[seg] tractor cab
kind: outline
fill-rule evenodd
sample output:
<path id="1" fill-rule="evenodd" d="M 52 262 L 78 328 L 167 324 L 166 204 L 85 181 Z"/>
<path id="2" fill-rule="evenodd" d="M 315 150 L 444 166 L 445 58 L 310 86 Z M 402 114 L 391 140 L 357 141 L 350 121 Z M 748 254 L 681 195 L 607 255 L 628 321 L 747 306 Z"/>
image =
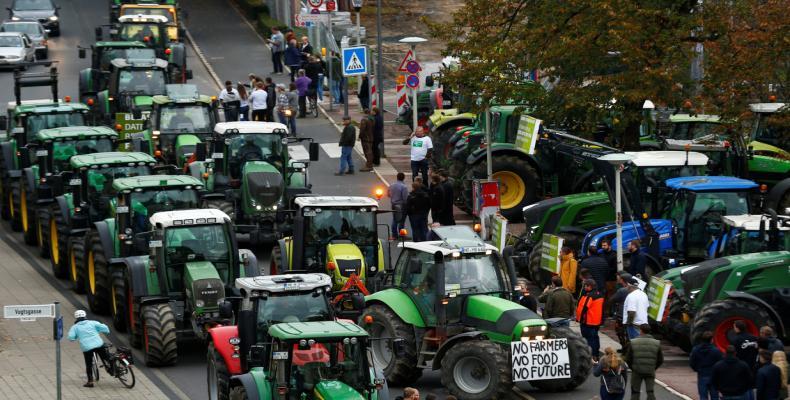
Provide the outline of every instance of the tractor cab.
<path id="1" fill-rule="evenodd" d="M 752 146 L 755 155 L 771 156 L 786 160 L 790 160 L 790 128 L 790 119 L 787 112 L 789 108 L 786 103 L 757 103 L 750 105 L 750 109 L 755 116 L 749 135 L 749 145 Z"/>
<path id="2" fill-rule="evenodd" d="M 177 0 L 110 0 L 110 22 L 115 23 L 121 15 L 125 15 L 121 12 L 122 6 L 131 7 L 128 12 L 135 9 L 137 7 L 144 7 L 157 5 L 161 5 L 169 7 L 175 7 L 176 12 L 180 14 L 180 9 Z M 150 12 L 155 15 L 161 13 L 152 11 Z"/>
<path id="3" fill-rule="evenodd" d="M 170 41 L 183 41 L 182 33 L 178 27 L 179 23 L 176 6 L 164 4 L 141 4 L 126 4 L 121 6 L 119 20 L 124 21 L 131 17 L 136 20 L 153 20 L 162 21 L 165 25 L 167 39 Z M 128 36 L 122 32 L 118 33 L 122 36 Z M 127 31 L 132 31 L 132 29 L 127 29 Z"/>
<path id="4" fill-rule="evenodd" d="M 23 146 L 33 139 L 40 130 L 45 129 L 73 126 L 86 126 L 88 121 L 87 115 L 90 109 L 85 104 L 48 100 L 34 100 L 30 101 L 22 101 L 20 105 L 13 102 L 8 103 L 6 123 L 7 140 L 14 140 L 18 147 Z"/>
<path id="5" fill-rule="evenodd" d="M 273 251 L 272 273 L 280 273 L 290 270 L 304 270 L 310 272 L 321 272 L 329 274 L 332 279 L 332 289 L 336 291 L 346 289 L 358 280 L 363 284 L 384 268 L 384 251 L 377 233 L 377 218 L 378 202 L 368 197 L 337 196 L 305 196 L 294 199 L 296 214 L 294 218 L 294 236 L 281 239 Z"/>
<path id="6" fill-rule="evenodd" d="M 187 69 L 186 48 L 181 41 L 183 36 L 180 28 L 170 20 L 170 16 L 158 15 L 137 14 L 120 16 L 117 25 L 109 31 L 113 40 L 142 42 L 149 48 L 154 50 L 157 58 L 165 59 L 169 62 L 168 72 L 173 82 L 183 83 L 192 78 L 192 71 Z M 101 31 L 97 29 L 97 40 L 101 40 Z"/>
<path id="7" fill-rule="evenodd" d="M 137 57 L 150 58 L 155 58 L 155 53 L 150 48 L 141 53 L 141 49 L 146 49 L 145 43 L 134 41 L 98 41 L 89 48 L 78 47 L 78 54 L 79 58 L 83 59 L 87 57 L 87 50 L 91 49 L 91 67 L 83 69 L 79 72 L 79 84 L 80 102 L 94 104 L 96 100 L 97 93 L 107 88 L 108 83 L 108 79 L 113 68 L 112 60 L 119 59 L 125 59 L 129 57 L 129 51 L 133 55 L 138 53 Z"/>
<path id="8" fill-rule="evenodd" d="M 200 94 L 196 85 L 188 84 L 167 84 L 166 89 L 166 95 L 152 96 L 153 106 L 148 124 L 150 128 L 150 137 L 153 141 L 152 150 L 167 164 L 172 164 L 183 167 L 189 157 L 195 153 L 197 144 L 210 138 L 213 132 L 214 125 L 219 121 L 215 102 L 212 97 Z"/>
<path id="9" fill-rule="evenodd" d="M 705 153 L 710 159 L 710 175 L 730 175 L 740 176 L 742 171 L 733 163 L 732 130 L 717 115 L 702 115 L 674 114 L 669 117 L 670 127 L 667 133 L 659 138 L 660 147 L 666 150 L 689 150 Z"/>
<path id="10" fill-rule="evenodd" d="M 775 215 L 763 214 L 751 215 L 746 214 L 742 215 L 728 215 L 722 217 L 722 230 L 718 237 L 713 238 L 708 251 L 708 258 L 715 258 L 732 255 L 743 254 L 767 251 L 777 251 L 790 249 L 790 217 L 783 215 Z"/>
<path id="11" fill-rule="evenodd" d="M 38 132 L 33 143 L 28 144 L 28 149 L 35 152 L 30 155 L 39 158 L 38 162 L 32 163 L 37 165 L 41 175 L 57 174 L 70 169 L 70 159 L 76 155 L 109 152 L 115 150 L 118 133 L 107 127 L 75 126 L 67 126 L 67 127 L 44 129 Z M 40 158 L 45 158 L 45 162 L 41 162 Z"/>

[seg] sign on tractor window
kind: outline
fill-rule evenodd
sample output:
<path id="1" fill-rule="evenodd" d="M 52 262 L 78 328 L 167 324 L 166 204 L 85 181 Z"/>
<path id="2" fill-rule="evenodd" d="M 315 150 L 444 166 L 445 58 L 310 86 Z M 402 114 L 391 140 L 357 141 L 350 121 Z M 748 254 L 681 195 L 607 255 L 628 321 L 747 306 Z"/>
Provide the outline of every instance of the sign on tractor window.
<path id="1" fill-rule="evenodd" d="M 558 236 L 549 234 L 543 234 L 542 237 L 541 260 L 540 267 L 555 274 L 559 274 L 561 262 L 560 257 L 560 251 L 563 245 L 564 239 Z"/>
<path id="2" fill-rule="evenodd" d="M 116 113 L 116 124 L 122 125 L 119 134 L 119 139 L 126 139 L 129 134 L 141 132 L 144 130 L 144 123 L 149 117 L 151 111 L 143 111 L 140 119 L 134 119 L 133 114 L 131 113 Z"/>
<path id="3" fill-rule="evenodd" d="M 565 337 L 558 339 L 532 340 L 511 342 L 512 366 L 513 382 L 526 381 L 532 381 L 554 379 L 571 378 L 571 368 L 568 347 L 568 341 Z"/>
<path id="4" fill-rule="evenodd" d="M 516 147 L 523 150 L 529 154 L 535 154 L 535 149 L 537 141 L 539 137 L 539 129 L 542 121 L 527 115 L 522 115 L 519 122 L 515 144 Z"/>
<path id="5" fill-rule="evenodd" d="M 662 322 L 664 317 L 667 302 L 670 290 L 671 290 L 672 286 L 671 282 L 654 276 L 651 280 L 646 292 L 649 301 L 648 316 L 651 319 L 657 322 Z"/>

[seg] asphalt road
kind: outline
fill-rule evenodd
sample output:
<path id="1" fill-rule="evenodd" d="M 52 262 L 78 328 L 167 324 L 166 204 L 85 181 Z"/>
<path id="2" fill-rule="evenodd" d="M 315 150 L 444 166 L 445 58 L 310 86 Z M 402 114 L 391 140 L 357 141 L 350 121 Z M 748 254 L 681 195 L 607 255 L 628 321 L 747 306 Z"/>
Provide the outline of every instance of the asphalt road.
<path id="1" fill-rule="evenodd" d="M 219 78 L 223 80 L 244 81 L 250 72 L 266 77 L 271 70 L 268 51 L 263 48 L 260 39 L 235 9 L 222 0 L 192 0 L 183 2 L 183 7 L 188 13 L 187 25 L 193 38 Z M 94 26 L 108 22 L 107 7 L 104 3 L 91 0 L 55 0 L 61 8 L 62 36 L 50 40 L 50 59 L 59 61 L 57 65 L 60 75 L 60 96 L 70 95 L 77 99 L 78 71 L 89 66 L 89 61 L 77 58 L 77 45 L 90 45 L 94 40 Z M 338 138 L 337 130 L 324 117 L 297 120 L 297 130 L 302 137 L 311 137 L 323 146 L 320 160 L 310 165 L 310 176 L 314 192 L 326 195 L 370 195 L 374 187 L 382 184 L 374 173 L 358 173 L 353 176 L 337 177 L 332 174 L 337 170 L 338 161 L 332 149 Z M 193 341 L 179 343 L 179 364 L 173 367 L 150 369 L 138 364 L 139 370 L 152 378 L 173 398 L 197 399 L 206 397 L 205 345 Z M 188 62 L 194 73 L 193 83 L 197 84 L 202 92 L 212 94 L 218 91 L 215 80 L 190 48 Z M 15 250 L 29 259 L 32 264 L 44 274 L 49 273 L 48 262 L 38 257 L 22 244 L 20 235 L 12 234 L 7 225 L 3 223 L 0 234 Z M 442 396 L 448 394 L 440 384 L 438 372 L 426 372 L 415 385 L 425 394 L 432 393 Z M 0 102 L 13 101 L 13 80 L 10 72 L 0 72 Z M 571 396 L 576 399 L 592 399 L 598 394 L 598 381 L 591 378 Z M 258 256 L 259 264 L 263 266 L 269 263 L 270 246 L 254 246 L 242 240 L 241 247 L 251 247 Z M 25 91 L 22 97 L 27 99 L 49 97 L 49 91 L 45 88 L 32 88 Z M 554 394 L 536 393 L 525 386 L 528 396 L 540 399 L 566 399 L 569 394 Z M 64 282 L 49 276 L 52 287 L 60 292 L 69 292 Z M 70 297 L 77 306 L 87 308 L 83 297 L 72 293 Z M 127 336 L 119 334 L 111 337 L 116 344 L 128 345 Z M 660 387 L 656 394 L 659 399 L 675 398 Z M 276 81 L 285 83 L 287 76 L 274 76 Z M 393 387 L 391 393 L 393 399 L 402 388 Z M 357 169 L 362 163 L 360 156 L 354 154 Z M 10 0 L 0 0 L 3 9 L 10 5 Z M 99 317 L 106 323 L 111 323 L 107 317 Z M 389 208 L 385 200 L 380 207 Z M 143 359 L 139 351 L 134 357 Z"/>

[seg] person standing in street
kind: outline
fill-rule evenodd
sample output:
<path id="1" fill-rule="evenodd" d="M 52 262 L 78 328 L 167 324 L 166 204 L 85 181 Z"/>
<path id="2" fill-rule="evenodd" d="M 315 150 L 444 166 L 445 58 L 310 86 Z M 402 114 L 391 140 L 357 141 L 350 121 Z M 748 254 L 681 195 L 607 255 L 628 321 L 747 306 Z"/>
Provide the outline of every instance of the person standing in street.
<path id="1" fill-rule="evenodd" d="M 276 88 L 277 96 L 275 108 L 278 116 L 279 122 L 285 125 L 290 129 L 290 119 L 294 112 L 290 107 L 289 102 L 289 97 L 284 84 L 278 84 Z M 295 135 L 295 131 L 291 131 L 289 135 Z"/>
<path id="2" fill-rule="evenodd" d="M 725 357 L 714 365 L 711 375 L 711 383 L 715 390 L 720 393 L 722 400 L 746 400 L 749 392 L 752 392 L 752 371 L 747 364 L 736 357 L 736 350 L 733 345 L 729 345 L 726 349 Z"/>
<path id="3" fill-rule="evenodd" d="M 577 269 L 577 262 L 574 256 L 572 248 L 568 246 L 563 246 L 560 251 L 560 276 L 563 282 L 563 286 L 572 293 L 576 293 Z"/>
<path id="4" fill-rule="evenodd" d="M 767 350 L 771 353 L 774 353 L 776 351 L 784 351 L 784 346 L 781 340 L 780 340 L 775 336 L 774 331 L 771 327 L 766 325 L 760 328 L 760 335 L 758 339 L 758 348 Z"/>
<path id="5" fill-rule="evenodd" d="M 425 135 L 424 127 L 418 127 L 408 138 L 404 139 L 403 144 L 410 146 L 410 161 L 412 173 L 412 179 L 414 180 L 417 176 L 422 175 L 423 182 L 428 182 L 428 172 L 429 160 L 431 156 L 433 147 L 432 141 L 430 137 Z"/>
<path id="6" fill-rule="evenodd" d="M 405 387 L 403 393 L 403 400 L 419 400 L 420 398 L 420 394 L 418 390 L 414 388 L 409 387 Z"/>
<path id="7" fill-rule="evenodd" d="M 299 109 L 299 103 L 298 105 L 299 98 L 296 86 L 294 82 L 291 82 L 288 87 L 289 89 L 286 94 L 288 101 L 288 105 L 290 112 L 290 116 L 288 120 L 290 125 L 291 133 L 294 137 L 297 135 L 296 124 L 297 113 Z"/>
<path id="8" fill-rule="evenodd" d="M 772 353 L 772 364 L 776 365 L 780 369 L 781 379 L 781 384 L 779 398 L 782 399 L 788 399 L 788 386 L 790 386 L 790 375 L 788 374 L 789 370 L 787 360 L 787 354 L 782 350 L 777 350 Z"/>
<path id="9" fill-rule="evenodd" d="M 448 176 L 446 171 L 442 170 L 437 172 L 441 179 L 441 185 L 443 190 L 444 202 L 442 217 L 440 221 L 441 224 L 446 226 L 451 225 L 455 225 L 454 212 L 454 190 L 453 185 Z"/>
<path id="10" fill-rule="evenodd" d="M 590 245 L 587 250 L 587 257 L 582 260 L 580 267 L 589 271 L 592 277 L 596 282 L 598 288 L 605 288 L 608 271 L 609 267 L 607 262 L 603 255 L 599 254 L 595 246 Z"/>
<path id="11" fill-rule="evenodd" d="M 371 110 L 374 120 L 373 137 L 373 166 L 379 166 L 380 164 L 383 153 L 384 133 L 384 119 L 381 110 L 377 107 L 373 107 Z"/>
<path id="12" fill-rule="evenodd" d="M 588 279 L 583 282 L 583 290 L 578 302 L 576 310 L 576 320 L 580 325 L 580 332 L 591 348 L 593 360 L 597 362 L 599 358 L 600 344 L 599 329 L 603 322 L 603 314 L 604 296 L 597 288 L 595 280 Z"/>
<path id="13" fill-rule="evenodd" d="M 266 111 L 267 113 L 268 96 L 267 92 L 264 88 L 263 82 L 258 82 L 257 86 L 250 96 L 249 100 L 252 111 L 251 121 L 265 121 Z"/>
<path id="14" fill-rule="evenodd" d="M 421 180 L 415 180 L 412 184 L 412 190 L 409 194 L 406 207 L 410 225 L 413 232 L 413 241 L 418 242 L 427 240 L 428 230 L 428 216 L 431 204 L 429 195 Z"/>
<path id="15" fill-rule="evenodd" d="M 630 255 L 629 266 L 626 270 L 633 276 L 644 280 L 647 278 L 646 273 L 646 266 L 647 260 L 645 254 L 642 253 L 641 248 L 641 242 L 635 238 L 629 244 L 628 248 Z"/>
<path id="16" fill-rule="evenodd" d="M 323 64 L 318 56 L 311 55 L 307 57 L 308 61 L 305 67 L 305 75 L 311 80 L 308 89 L 308 97 L 315 99 L 318 101 L 322 98 L 321 87 L 320 89 L 321 84 L 320 80 L 323 79 Z"/>
<path id="17" fill-rule="evenodd" d="M 359 102 L 363 110 L 365 109 L 369 109 L 370 103 L 370 93 L 369 80 L 367 75 L 363 75 L 361 79 L 361 83 L 358 95 Z"/>
<path id="18" fill-rule="evenodd" d="M 363 112 L 363 116 L 360 122 L 359 133 L 359 137 L 363 150 L 366 161 L 365 167 L 360 169 L 361 172 L 369 172 L 373 170 L 373 135 L 374 121 L 370 114 L 369 110 L 365 109 Z"/>
<path id="19" fill-rule="evenodd" d="M 730 339 L 736 350 L 736 357 L 746 363 L 753 371 L 756 370 L 755 365 L 757 361 L 758 353 L 758 338 L 750 333 L 748 332 L 746 323 L 742 320 L 736 320 L 733 324 L 734 337 Z"/>
<path id="20" fill-rule="evenodd" d="M 341 148 L 340 166 L 338 172 L 334 175 L 339 176 L 346 174 L 353 175 L 354 173 L 354 167 L 352 154 L 356 139 L 356 129 L 349 123 L 351 122 L 350 117 L 344 116 L 342 122 L 344 127 L 341 133 L 339 144 Z"/>
<path id="21" fill-rule="evenodd" d="M 300 69 L 297 74 L 297 78 L 295 82 L 298 98 L 299 118 L 304 118 L 307 109 L 306 105 L 306 101 L 308 94 L 309 88 L 311 84 L 312 80 L 306 76 L 304 69 Z"/>
<path id="22" fill-rule="evenodd" d="M 782 372 L 778 366 L 772 364 L 772 355 L 770 351 L 762 349 L 759 353 L 759 362 L 762 366 L 757 371 L 755 379 L 756 395 L 756 400 L 780 400 L 780 393 L 782 386 Z"/>
<path id="23" fill-rule="evenodd" d="M 239 117 L 239 121 L 249 121 L 249 109 L 250 111 L 249 95 L 245 87 L 241 82 L 237 82 L 236 90 L 238 91 L 240 100 Z"/>
<path id="24" fill-rule="evenodd" d="M 313 48 L 309 41 L 309 39 L 306 35 L 301 37 L 301 42 L 299 46 L 299 50 L 301 55 L 302 63 L 303 66 L 309 62 L 309 58 L 313 52 Z"/>
<path id="25" fill-rule="evenodd" d="M 342 89 L 345 82 L 345 78 L 342 73 L 343 69 L 341 59 L 337 53 L 332 53 L 329 61 L 331 64 L 331 76 L 330 89 L 333 103 L 337 105 L 344 104 L 345 100 Z"/>
<path id="26" fill-rule="evenodd" d="M 285 63 L 290 69 L 290 81 L 293 82 L 295 81 L 296 73 L 300 69 L 302 61 L 302 56 L 299 50 L 299 48 L 295 39 L 289 41 L 284 53 Z"/>
<path id="27" fill-rule="evenodd" d="M 632 369 L 631 400 L 638 400 L 640 397 L 642 382 L 645 382 L 646 396 L 647 400 L 655 400 L 654 388 L 655 372 L 663 364 L 663 355 L 660 341 L 654 338 L 650 334 L 650 326 L 646 323 L 639 326 L 640 332 L 639 337 L 632 339 L 629 347 L 626 352 L 625 358 L 626 362 Z"/>
<path id="28" fill-rule="evenodd" d="M 604 349 L 604 355 L 599 362 L 594 363 L 593 371 L 593 375 L 601 377 L 600 393 L 601 400 L 622 400 L 625 394 L 625 390 L 627 383 L 627 376 L 628 366 L 615 351 L 610 346 Z"/>
<path id="29" fill-rule="evenodd" d="M 640 335 L 640 331 L 638 327 L 649 323 L 647 315 L 649 304 L 647 295 L 639 288 L 637 280 L 632 277 L 629 282 L 629 293 L 624 302 L 624 311 L 623 322 L 625 325 L 628 336 L 631 341 Z"/>
<path id="30" fill-rule="evenodd" d="M 109 356 L 103 340 L 101 336 L 102 333 L 106 335 L 110 333 L 109 329 L 106 325 L 99 322 L 87 319 L 85 310 L 76 310 L 74 314 L 75 324 L 70 328 L 67 336 L 70 341 L 79 341 L 80 348 L 83 353 L 87 376 L 87 383 L 82 386 L 87 387 L 94 387 L 94 378 L 99 378 L 93 376 L 94 353 L 99 355 L 100 358 L 109 364 Z"/>
<path id="31" fill-rule="evenodd" d="M 545 304 L 542 316 L 544 319 L 555 318 L 561 318 L 568 319 L 573 318 L 574 312 L 574 301 L 573 294 L 563 287 L 562 279 L 558 276 L 551 277 L 551 284 L 544 289 L 543 293 L 539 296 L 538 300 Z"/>
<path id="32" fill-rule="evenodd" d="M 277 97 L 276 85 L 270 76 L 265 79 L 265 85 L 264 87 L 267 94 L 266 103 L 267 106 L 264 114 L 264 118 L 262 121 L 270 122 L 274 122 L 274 111 L 276 107 Z"/>
<path id="33" fill-rule="evenodd" d="M 282 74 L 283 70 L 282 61 L 282 55 L 284 48 L 284 36 L 277 27 L 271 27 L 272 34 L 268 40 L 271 47 L 273 68 L 273 74 Z"/>
<path id="34" fill-rule="evenodd" d="M 625 327 L 623 315 L 624 315 L 624 303 L 629 293 L 629 286 L 627 282 L 633 277 L 630 274 L 624 271 L 619 271 L 617 279 L 617 289 L 610 300 L 612 308 L 612 315 L 615 322 L 615 331 L 622 350 L 621 351 L 625 350 L 629 343 L 629 339 Z"/>
<path id="35" fill-rule="evenodd" d="M 712 344 L 713 332 L 707 331 L 701 335 L 701 342 L 695 345 L 692 350 L 689 359 L 689 365 L 697 374 L 697 383 L 700 400 L 719 400 L 718 393 L 712 385 L 711 378 L 714 365 L 723 358 L 722 354 L 717 347 Z"/>
<path id="36" fill-rule="evenodd" d="M 444 192 L 442 187 L 440 177 L 436 174 L 430 174 L 430 182 L 429 191 L 431 203 L 431 219 L 433 223 L 441 224 L 442 218 L 444 212 L 443 208 L 445 204 L 444 199 Z"/>
<path id="37" fill-rule="evenodd" d="M 605 297 L 605 302 L 604 311 L 606 315 L 610 315 L 611 311 L 610 299 L 614 294 L 616 290 L 617 273 L 616 252 L 611 248 L 611 243 L 607 238 L 600 241 L 600 250 L 599 252 L 603 258 L 607 261 L 608 267 L 606 279 L 606 287 L 600 289 Z"/>
<path id="38" fill-rule="evenodd" d="M 407 187 L 404 182 L 405 178 L 405 174 L 402 172 L 398 172 L 395 182 L 390 185 L 388 189 L 388 193 L 393 211 L 393 220 L 391 228 L 391 233 L 390 240 L 396 240 L 401 229 L 403 228 L 406 215 L 405 210 L 407 200 L 409 192 Z"/>
<path id="39" fill-rule="evenodd" d="M 227 80 L 225 83 L 225 88 L 220 91 L 219 99 L 223 107 L 223 111 L 226 122 L 238 121 L 239 117 L 239 109 L 241 105 L 241 98 L 237 89 L 233 87 L 232 81 Z"/>
<path id="40" fill-rule="evenodd" d="M 520 305 L 536 313 L 537 313 L 537 308 L 538 306 L 537 301 L 534 296 L 531 295 L 529 290 L 528 281 L 524 278 L 517 278 L 517 285 L 519 289 L 519 294 L 515 301 L 520 304 Z"/>

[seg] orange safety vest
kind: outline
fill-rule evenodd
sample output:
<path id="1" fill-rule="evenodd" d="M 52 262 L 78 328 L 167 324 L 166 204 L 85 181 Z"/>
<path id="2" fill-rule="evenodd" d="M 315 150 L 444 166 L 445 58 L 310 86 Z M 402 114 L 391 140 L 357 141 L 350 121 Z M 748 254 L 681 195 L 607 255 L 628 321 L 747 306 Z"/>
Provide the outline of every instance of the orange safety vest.
<path id="1" fill-rule="evenodd" d="M 581 296 L 578 303 L 576 311 L 576 320 L 584 325 L 593 326 L 600 326 L 603 321 L 603 311 L 604 299 L 598 291 L 597 297 L 594 293 L 591 297 L 590 292 Z"/>

